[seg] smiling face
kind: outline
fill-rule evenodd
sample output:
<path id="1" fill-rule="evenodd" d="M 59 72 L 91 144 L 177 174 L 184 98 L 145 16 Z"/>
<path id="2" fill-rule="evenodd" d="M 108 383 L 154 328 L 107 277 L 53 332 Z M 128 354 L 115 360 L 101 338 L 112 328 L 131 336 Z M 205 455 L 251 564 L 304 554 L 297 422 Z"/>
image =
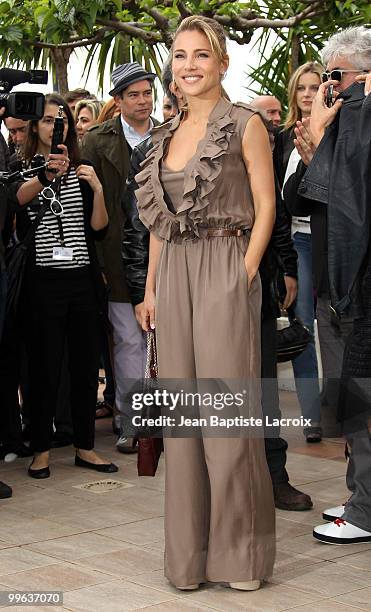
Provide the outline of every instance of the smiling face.
<path id="1" fill-rule="evenodd" d="M 174 41 L 172 67 L 173 77 L 178 87 L 186 98 L 195 96 L 208 97 L 219 95 L 222 76 L 228 68 L 228 57 L 221 62 L 212 50 L 210 43 L 206 35 L 197 30 L 190 30 L 179 33 Z"/>
<path id="2" fill-rule="evenodd" d="M 296 93 L 296 99 L 297 105 L 300 110 L 302 117 L 310 116 L 312 104 L 314 98 L 318 90 L 320 83 L 320 78 L 318 74 L 311 72 L 304 72 L 300 77 L 298 81 Z"/>
<path id="3" fill-rule="evenodd" d="M 76 123 L 76 129 L 79 139 L 82 139 L 89 127 L 90 127 L 95 123 L 91 112 L 86 106 L 79 111 L 78 117 Z"/>

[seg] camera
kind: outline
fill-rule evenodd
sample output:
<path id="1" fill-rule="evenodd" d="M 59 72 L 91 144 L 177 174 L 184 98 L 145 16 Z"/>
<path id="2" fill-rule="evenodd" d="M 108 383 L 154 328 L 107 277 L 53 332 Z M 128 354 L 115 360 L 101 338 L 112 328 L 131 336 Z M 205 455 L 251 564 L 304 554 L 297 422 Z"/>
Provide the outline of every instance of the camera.
<path id="1" fill-rule="evenodd" d="M 16 118 L 26 120 L 38 120 L 42 118 L 44 111 L 45 99 L 43 94 L 36 92 L 16 92 L 10 93 L 14 86 L 26 82 L 34 84 L 47 84 L 48 78 L 48 72 L 44 70 L 36 70 L 24 71 L 2 68 L 0 71 L 0 108 L 5 106 L 5 113 L 4 117 L 10 116 Z"/>

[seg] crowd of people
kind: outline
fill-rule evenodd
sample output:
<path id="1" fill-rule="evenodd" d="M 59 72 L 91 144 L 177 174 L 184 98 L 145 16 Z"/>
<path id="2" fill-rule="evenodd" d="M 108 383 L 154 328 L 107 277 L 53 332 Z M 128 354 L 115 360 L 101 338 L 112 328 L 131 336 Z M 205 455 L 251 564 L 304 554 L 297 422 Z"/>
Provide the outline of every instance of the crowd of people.
<path id="1" fill-rule="evenodd" d="M 371 78 L 371 30 L 359 25 L 333 35 L 323 49 L 323 65 L 310 60 L 293 71 L 288 87 L 288 107 L 284 118 L 280 100 L 270 95 L 257 96 L 248 104 L 231 101 L 222 83 L 229 66 L 225 31 L 212 19 L 194 16 L 182 20 L 162 72 L 163 123 L 152 117 L 154 75 L 135 61 L 114 68 L 110 101 L 104 104 L 86 90 L 46 95 L 44 116 L 36 122 L 4 117 L 10 141 L 0 141 L 0 171 L 39 167 L 36 176 L 0 188 L 0 384 L 2 391 L 0 447 L 2 458 L 33 457 L 27 475 L 37 479 L 51 477 L 50 449 L 73 444 L 76 467 L 111 473 L 119 467 L 94 452 L 95 419 L 111 417 L 116 452 L 138 453 L 138 438 L 132 428 L 131 384 L 144 378 L 147 358 L 147 335 L 155 331 L 160 379 L 249 381 L 249 415 L 281 419 L 277 375 L 277 319 L 282 309 L 302 321 L 312 338 L 292 362 L 298 401 L 306 425 L 303 432 L 307 443 L 320 443 L 330 427 L 346 440 L 348 501 L 322 513 L 326 523 L 314 528 L 313 537 L 327 544 L 371 543 L 371 248 L 370 244 Z M 195 590 L 204 582 L 226 582 L 237 590 L 256 590 L 272 573 L 275 554 L 274 507 L 293 512 L 313 508 L 311 497 L 291 486 L 286 466 L 287 445 L 277 424 L 263 435 L 164 437 L 166 479 L 165 504 L 165 574 L 178 589 Z M 30 244 L 18 302 L 9 307 L 6 256 L 18 242 Z M 55 117 L 63 116 L 64 130 L 60 153 L 50 153 Z M 324 381 L 319 380 L 314 328 L 317 322 Z M 97 401 L 99 367 L 105 368 L 104 400 Z M 11 486 L 0 483 L 0 498 L 11 497 Z"/>

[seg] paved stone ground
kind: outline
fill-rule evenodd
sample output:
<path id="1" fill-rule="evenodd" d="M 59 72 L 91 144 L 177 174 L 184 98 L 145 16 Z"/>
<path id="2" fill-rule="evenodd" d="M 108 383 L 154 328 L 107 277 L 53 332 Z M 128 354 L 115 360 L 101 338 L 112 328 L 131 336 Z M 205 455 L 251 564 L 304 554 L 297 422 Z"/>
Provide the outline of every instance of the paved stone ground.
<path id="1" fill-rule="evenodd" d="M 307 445 L 299 431 L 290 438 L 288 467 L 292 483 L 313 496 L 315 508 L 308 512 L 291 512 L 277 511 L 278 554 L 273 578 L 261 590 L 251 593 L 233 591 L 222 586 L 207 585 L 192 593 L 183 593 L 171 587 L 163 576 L 163 510 L 164 472 L 162 460 L 156 478 L 138 478 L 136 474 L 136 457 L 121 455 L 114 450 L 110 418 L 97 422 L 97 449 L 120 466 L 120 471 L 112 478 L 124 484 L 120 488 L 98 493 L 78 486 L 110 478 L 73 466 L 73 447 L 53 450 L 51 464 L 52 478 L 38 482 L 27 477 L 26 470 L 29 460 L 18 460 L 11 464 L 0 464 L 0 478 L 13 486 L 13 499 L 0 501 L 0 590 L 61 590 L 64 594 L 64 607 L 12 607 L 11 610 L 56 610 L 120 612 L 139 610 L 177 612 L 216 610 L 230 612 L 280 611 L 293 609 L 299 612 L 344 612 L 357 610 L 371 610 L 371 544 L 352 545 L 346 547 L 325 545 L 313 540 L 311 533 L 314 525 L 322 522 L 321 513 L 327 507 L 344 502 L 347 497 L 344 476 L 346 467 L 341 440 L 324 440 L 321 444 Z M 281 397 L 284 416 L 298 414 L 294 394 L 284 392 Z"/>

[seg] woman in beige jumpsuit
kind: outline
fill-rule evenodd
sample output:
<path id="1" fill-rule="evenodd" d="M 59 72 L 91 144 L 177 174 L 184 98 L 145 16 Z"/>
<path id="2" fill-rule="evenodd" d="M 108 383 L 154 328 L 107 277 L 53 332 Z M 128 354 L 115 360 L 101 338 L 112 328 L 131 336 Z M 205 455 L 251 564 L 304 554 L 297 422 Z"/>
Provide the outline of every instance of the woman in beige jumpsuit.
<path id="1" fill-rule="evenodd" d="M 261 292 L 258 268 L 273 226 L 275 208 L 272 165 L 268 136 L 260 118 L 247 105 L 230 103 L 222 97 L 221 79 L 228 65 L 224 31 L 212 20 L 191 16 L 183 21 L 175 36 L 172 52 L 173 79 L 187 100 L 187 108 L 170 122 L 152 130 L 153 147 L 136 178 L 139 188 L 136 192 L 140 217 L 151 232 L 150 257 L 143 313 L 143 329 L 156 326 L 159 372 L 161 378 L 194 379 L 205 378 L 246 380 L 260 377 L 260 326 Z M 166 485 L 165 528 L 165 574 L 176 587 L 183 589 L 197 588 L 202 582 L 225 582 L 238 589 L 255 590 L 272 572 L 275 552 L 274 509 L 271 481 L 266 463 L 263 438 L 165 438 Z M 260 416 L 258 398 L 249 413 Z"/>

